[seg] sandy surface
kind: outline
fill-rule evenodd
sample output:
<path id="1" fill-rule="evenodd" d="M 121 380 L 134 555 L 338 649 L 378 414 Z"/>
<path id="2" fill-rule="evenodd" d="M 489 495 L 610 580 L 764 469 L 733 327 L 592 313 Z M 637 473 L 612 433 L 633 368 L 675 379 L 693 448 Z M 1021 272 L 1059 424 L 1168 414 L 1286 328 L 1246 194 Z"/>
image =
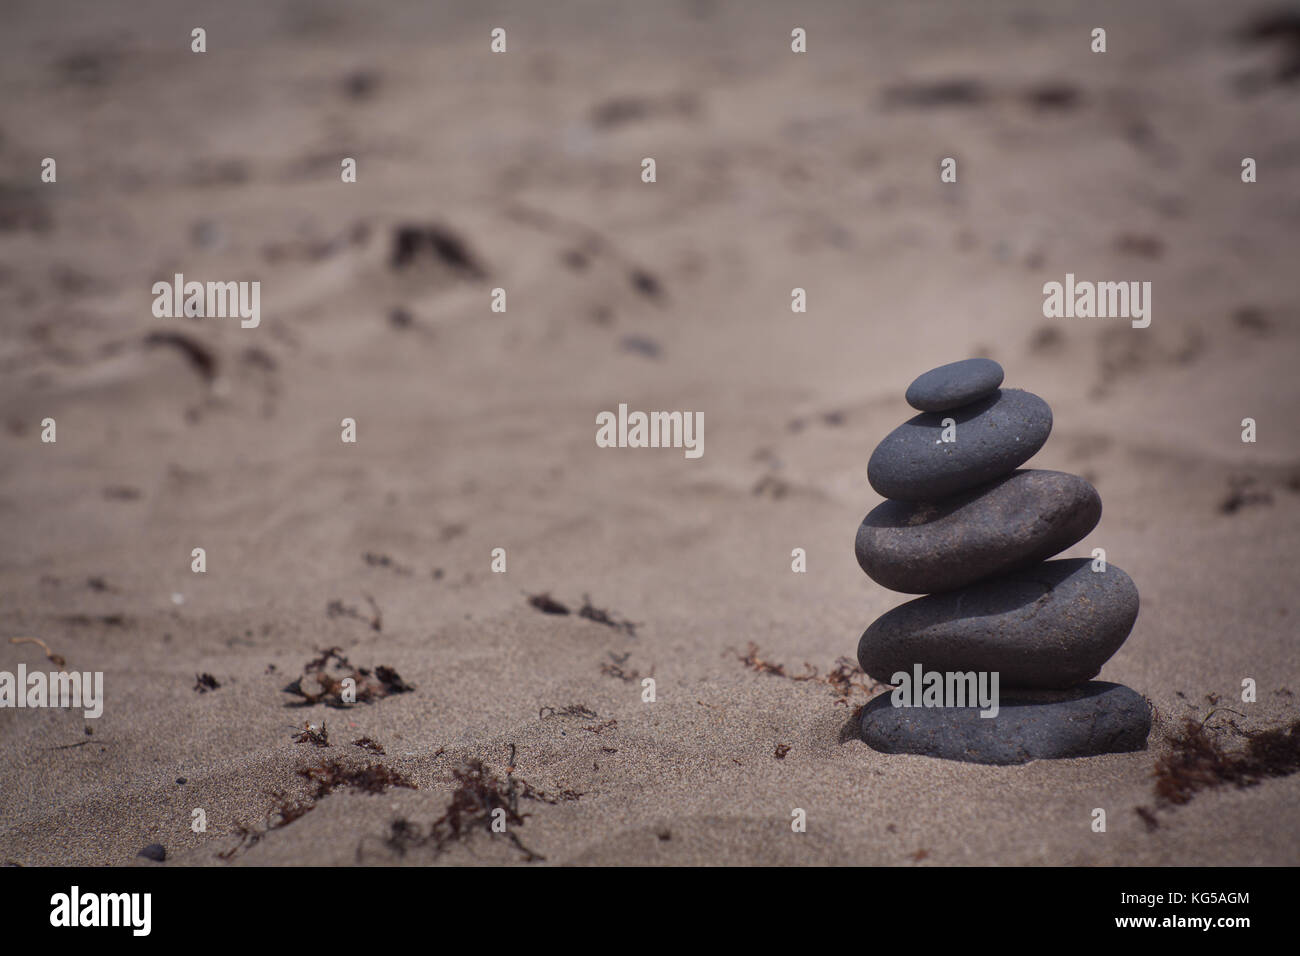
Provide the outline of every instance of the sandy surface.
<path id="1" fill-rule="evenodd" d="M 523 801 L 519 840 L 550 863 L 977 864 L 1294 864 L 1300 861 L 1300 776 L 1207 792 L 1143 825 L 1164 735 L 1220 698 L 1247 730 L 1294 720 L 1300 687 L 1295 558 L 1300 537 L 1297 261 L 1300 189 L 1297 89 L 1270 80 L 1281 48 L 1234 38 L 1251 11 L 1216 2 L 1141 4 L 909 3 L 865 13 L 858 4 L 492 4 L 458 15 L 425 4 L 221 4 L 192 16 L 173 3 L 50 5 L 13 2 L 0 38 L 0 522 L 0 637 L 39 636 L 74 669 L 105 672 L 105 714 L 0 709 L 0 863 L 133 864 L 142 845 L 161 842 L 178 864 L 518 862 L 521 851 L 486 834 L 399 854 L 383 841 L 398 817 L 425 827 L 444 813 L 466 759 L 530 784 L 557 802 Z M 1055 432 L 1033 465 L 1084 474 L 1103 496 L 1101 525 L 1065 557 L 1101 548 L 1138 583 L 1143 609 L 1131 638 L 1100 674 L 1147 694 L 1159 715 L 1148 752 L 998 769 L 877 753 L 842 731 L 868 694 L 757 672 L 739 660 L 749 643 L 790 674 L 831 671 L 871 620 L 904 599 L 865 578 L 851 550 L 857 523 L 880 500 L 866 483 L 866 457 L 908 410 L 901 393 L 919 371 L 979 353 L 1053 405 Z M 391 666 L 416 690 L 347 709 L 295 708 L 285 686 L 330 645 L 361 667 Z M 300 818 L 241 845 L 238 827 L 263 830 L 275 790 L 307 795 L 300 769 L 328 758 L 385 765 L 415 784 L 379 795 L 337 790 Z M 1118 319 L 1044 319 L 1041 286 L 1070 272 L 1084 279 L 1153 281 L 1153 323 L 1141 331 Z M 704 411 L 705 454 L 595 447 L 595 414 L 618 407 Z M 262 282 L 261 323 L 153 317 L 151 285 L 172 276 Z M 461 237 L 485 275 L 422 254 L 402 271 L 389 265 L 395 228 L 434 222 Z M 889 90 L 953 77 L 978 84 L 974 101 L 917 106 Z M 542 591 L 577 611 L 585 596 L 636 631 L 537 611 L 526 597 Z M 179 331 L 211 350 L 215 376 L 146 335 Z M 0 670 L 47 665 L 36 645 L 2 642 Z M 304 723 L 325 720 L 332 747 L 293 742 Z M 657 701 L 606 666 L 656 679 Z M 508 54 L 488 53 L 490 27 L 508 28 Z M 958 185 L 937 182 L 942 157 L 959 159 Z M 339 182 L 340 157 L 358 158 L 359 182 Z M 809 54 L 788 52 L 794 25 L 808 29 Z M 1109 53 L 1088 50 L 1095 25 L 1109 27 Z M 1258 680 L 1258 703 L 1237 703 L 1243 677 Z M 208 29 L 208 53 L 189 52 L 191 27 Z M 44 156 L 58 159 L 58 184 L 38 182 Z M 1259 183 L 1240 182 L 1241 157 L 1259 161 Z M 657 158 L 658 183 L 640 182 L 642 157 Z M 808 290 L 808 314 L 789 311 L 794 286 Z M 1258 420 L 1258 443 L 1240 442 L 1244 416 Z M 342 418 L 358 421 L 358 443 L 340 442 Z M 508 312 L 488 310 L 494 287 L 508 290 Z M 490 572 L 491 549 L 506 548 L 508 572 Z M 1094 807 L 1108 809 L 1108 833 L 1090 831 Z M 807 549 L 808 573 L 790 572 L 794 547 Z M 57 420 L 57 444 L 39 440 L 44 417 Z M 192 548 L 206 548 L 207 573 L 190 571 Z M 381 758 L 351 744 L 366 735 L 385 747 Z M 791 832 L 792 809 L 807 811 L 807 833 Z M 1243 479 L 1246 503 L 1222 507 Z"/>

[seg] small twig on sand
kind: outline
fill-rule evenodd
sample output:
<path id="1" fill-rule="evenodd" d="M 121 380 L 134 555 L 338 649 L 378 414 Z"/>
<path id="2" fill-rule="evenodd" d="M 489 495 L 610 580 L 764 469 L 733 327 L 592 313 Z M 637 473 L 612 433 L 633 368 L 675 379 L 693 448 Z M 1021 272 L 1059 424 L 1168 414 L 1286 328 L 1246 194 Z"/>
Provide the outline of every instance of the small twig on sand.
<path id="1" fill-rule="evenodd" d="M 49 647 L 42 639 L 34 637 L 15 637 L 10 639 L 11 644 L 33 643 L 39 645 L 45 652 L 46 657 L 52 662 L 60 667 L 66 666 L 66 661 L 64 657 L 52 651 Z"/>

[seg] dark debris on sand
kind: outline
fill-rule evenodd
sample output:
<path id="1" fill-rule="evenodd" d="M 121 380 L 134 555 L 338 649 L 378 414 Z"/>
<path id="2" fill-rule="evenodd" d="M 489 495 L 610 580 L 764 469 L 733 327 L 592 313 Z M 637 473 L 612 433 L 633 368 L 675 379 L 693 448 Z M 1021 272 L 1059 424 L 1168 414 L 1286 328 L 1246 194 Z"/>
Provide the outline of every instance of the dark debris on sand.
<path id="1" fill-rule="evenodd" d="M 636 637 L 636 629 L 640 624 L 619 618 L 605 609 L 593 605 L 588 594 L 583 594 L 583 604 L 576 614 L 580 617 L 625 633 L 632 637 Z M 554 615 L 567 615 L 571 613 L 569 606 L 553 598 L 549 592 L 537 593 L 527 597 L 530 606 L 544 613 Z"/>
<path id="2" fill-rule="evenodd" d="M 1034 109 L 1042 111 L 1067 111 L 1077 108 L 1082 103 L 1082 93 L 1075 85 L 1062 81 L 1046 81 L 1029 88 L 1025 94 L 1025 102 Z"/>
<path id="3" fill-rule="evenodd" d="M 636 628 L 640 625 L 625 619 L 619 619 L 603 609 L 593 606 L 588 595 L 584 594 L 583 599 L 583 605 L 578 612 L 579 616 L 597 623 L 622 631 L 632 637 L 636 637 Z"/>
<path id="4" fill-rule="evenodd" d="M 644 296 L 653 300 L 658 300 L 664 297 L 664 290 L 661 281 L 652 273 L 640 267 L 631 269 L 629 276 L 629 280 L 634 290 Z"/>
<path id="5" fill-rule="evenodd" d="M 1273 496 L 1267 488 L 1261 487 L 1257 478 L 1253 476 L 1237 475 L 1229 478 L 1229 491 L 1219 504 L 1219 511 L 1224 514 L 1231 515 L 1246 507 L 1261 505 L 1269 505 L 1273 503 Z"/>
<path id="6" fill-rule="evenodd" d="M 1150 831 L 1159 826 L 1155 811 L 1187 804 L 1199 791 L 1231 784 L 1241 788 L 1254 786 L 1268 779 L 1288 776 L 1300 772 L 1300 719 L 1284 726 L 1253 732 L 1242 731 L 1234 725 L 1213 734 L 1206 731 L 1206 724 L 1217 711 L 1213 711 L 1203 721 L 1187 718 L 1181 730 L 1170 735 L 1171 750 L 1157 760 L 1154 775 L 1155 807 L 1135 807 L 1136 812 Z M 1227 734 L 1245 738 L 1245 748 L 1228 750 L 1222 742 Z"/>
<path id="7" fill-rule="evenodd" d="M 950 78 L 932 81 L 900 83 L 885 89 L 884 100 L 888 106 L 908 108 L 966 107 L 981 105 L 988 101 L 989 95 L 983 84 L 976 80 L 967 78 Z"/>
<path id="8" fill-rule="evenodd" d="M 66 657 L 53 651 L 42 639 L 34 637 L 14 637 L 9 639 L 9 643 L 14 645 L 31 643 L 37 645 L 42 648 L 47 659 L 60 668 L 66 667 Z"/>
<path id="9" fill-rule="evenodd" d="M 1247 45 L 1263 45 L 1275 48 L 1277 53 L 1273 79 L 1280 84 L 1288 84 L 1300 80 L 1300 8 L 1275 10 L 1257 15 L 1239 30 L 1239 39 Z"/>
<path id="10" fill-rule="evenodd" d="M 360 767 L 349 766 L 338 759 L 332 759 L 321 763 L 301 769 L 298 774 L 315 785 L 313 799 L 318 800 L 338 789 L 350 789 L 372 794 L 378 794 L 395 787 L 417 789 L 416 785 L 403 775 L 381 764 L 370 764 Z"/>
<path id="11" fill-rule="evenodd" d="M 284 692 L 296 695 L 303 699 L 289 706 L 305 706 L 320 703 L 333 707 L 346 707 L 354 703 L 370 703 L 391 695 L 413 691 L 415 687 L 408 683 L 393 668 L 381 665 L 371 669 L 353 666 L 338 646 L 321 650 L 318 657 L 306 663 L 302 675 L 284 688 Z M 345 700 L 348 688 L 343 682 L 350 678 L 354 683 L 355 700 Z"/>
<path id="12" fill-rule="evenodd" d="M 726 650 L 723 655 L 734 655 L 747 668 L 757 673 L 780 677 L 799 682 L 813 681 L 828 685 L 838 698 L 836 702 L 847 705 L 854 691 L 859 690 L 869 697 L 888 686 L 868 677 L 861 669 L 858 663 L 846 657 L 838 658 L 835 666 L 824 676 L 811 664 L 803 662 L 804 673 L 795 674 L 788 673 L 785 666 L 765 659 L 755 643 L 749 642 L 744 653 L 737 652 L 733 647 Z"/>
<path id="13" fill-rule="evenodd" d="M 295 743 L 310 743 L 318 747 L 330 747 L 327 725 L 323 721 L 318 729 L 310 723 L 304 725 L 304 729 L 293 738 Z"/>
<path id="14" fill-rule="evenodd" d="M 216 377 L 218 369 L 218 359 L 216 353 L 208 346 L 192 336 L 177 332 L 153 332 L 145 337 L 144 343 L 147 348 L 163 346 L 174 348 L 183 355 L 194 369 L 205 381 L 210 382 Z"/>
<path id="15" fill-rule="evenodd" d="M 480 833 L 505 839 L 521 856 L 524 862 L 542 861 L 546 858 L 522 844 L 514 829 L 524 826 L 530 814 L 520 810 L 522 800 L 552 805 L 580 799 L 584 795 L 567 789 L 553 795 L 538 790 L 509 772 L 501 779 L 477 759 L 468 759 L 451 772 L 456 785 L 446 811 L 426 829 L 401 817 L 391 822 L 388 834 L 383 839 L 384 846 L 397 855 L 403 856 L 415 849 L 426 848 L 438 857 L 455 844 L 465 842 Z M 506 825 L 503 832 L 493 831 L 493 822 L 500 819 Z"/>
<path id="16" fill-rule="evenodd" d="M 557 615 L 566 615 L 570 613 L 569 608 L 565 605 L 553 599 L 549 592 L 529 595 L 528 601 L 530 605 L 543 613 Z"/>
<path id="17" fill-rule="evenodd" d="M 628 652 L 620 655 L 609 651 L 610 660 L 600 665 L 600 673 L 605 676 L 613 677 L 626 683 L 636 683 L 641 677 L 639 670 L 625 668 L 631 654 Z"/>
<path id="18" fill-rule="evenodd" d="M 375 633 L 382 632 L 382 613 L 372 596 L 363 592 L 363 596 L 371 608 L 371 616 L 367 618 L 353 606 L 346 605 L 339 599 L 332 600 L 327 604 L 326 613 L 329 618 L 347 617 L 366 623 Z"/>
<path id="19" fill-rule="evenodd" d="M 689 91 L 658 98 L 633 95 L 615 96 L 597 103 L 591 110 L 590 119 L 594 128 L 603 130 L 658 118 L 669 118 L 673 117 L 688 118 L 695 116 L 699 110 L 699 104 L 695 95 Z"/>
<path id="20" fill-rule="evenodd" d="M 477 256 L 462 237 L 448 228 L 439 224 L 404 224 L 394 228 L 392 235 L 392 246 L 389 265 L 395 270 L 401 271 L 428 257 L 445 265 L 462 277 L 476 280 L 486 278 L 488 272 Z"/>
<path id="21" fill-rule="evenodd" d="M 237 843 L 232 847 L 217 854 L 220 859 L 227 860 L 261 842 L 271 831 L 285 827 L 315 809 L 318 801 L 337 790 L 348 789 L 371 794 L 381 794 L 394 787 L 417 789 L 416 785 L 406 777 L 381 764 L 351 766 L 336 758 L 299 769 L 297 774 L 312 785 L 312 792 L 304 797 L 294 797 L 281 788 L 271 792 L 272 805 L 260 827 L 252 827 L 241 824 L 236 829 Z"/>
<path id="22" fill-rule="evenodd" d="M 364 562 L 369 566 L 390 570 L 402 575 L 410 575 L 413 569 L 404 565 L 386 554 L 374 552 L 365 552 L 362 557 Z"/>

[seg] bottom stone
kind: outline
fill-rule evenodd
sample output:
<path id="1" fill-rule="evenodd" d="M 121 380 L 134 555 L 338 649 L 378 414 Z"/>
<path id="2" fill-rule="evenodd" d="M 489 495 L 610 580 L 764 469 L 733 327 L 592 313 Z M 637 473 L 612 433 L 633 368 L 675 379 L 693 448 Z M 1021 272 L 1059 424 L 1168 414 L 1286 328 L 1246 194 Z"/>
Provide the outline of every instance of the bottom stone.
<path id="1" fill-rule="evenodd" d="M 881 694 L 864 707 L 861 719 L 862 738 L 874 749 L 885 753 L 922 755 L 983 764 L 1018 764 L 1037 759 L 1068 758 L 1144 750 L 1151 725 L 1150 707 L 1144 698 L 1126 686 L 1095 680 L 1064 691 L 1008 691 L 1001 700 L 996 717 L 980 717 L 980 708 L 909 708 L 892 706 L 892 692 Z"/>

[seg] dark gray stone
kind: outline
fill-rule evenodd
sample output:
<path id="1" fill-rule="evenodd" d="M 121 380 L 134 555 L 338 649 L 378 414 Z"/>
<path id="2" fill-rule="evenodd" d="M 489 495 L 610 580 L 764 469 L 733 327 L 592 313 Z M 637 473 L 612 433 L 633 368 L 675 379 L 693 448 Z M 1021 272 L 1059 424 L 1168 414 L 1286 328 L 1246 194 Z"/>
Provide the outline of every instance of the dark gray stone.
<path id="1" fill-rule="evenodd" d="M 1137 589 L 1127 574 L 1111 563 L 1104 572 L 1094 572 L 1088 559 L 1055 560 L 953 591 L 925 596 L 898 606 L 873 622 L 859 639 L 858 658 L 863 671 L 878 681 L 891 682 L 892 674 L 922 665 L 926 671 L 997 671 L 1002 688 L 1064 688 L 1093 678 L 1128 637 L 1140 609 Z"/>
<path id="2" fill-rule="evenodd" d="M 894 708 L 891 693 L 880 694 L 863 708 L 861 723 L 862 738 L 875 750 L 892 754 L 914 754 L 982 764 L 1019 764 L 1038 759 L 1060 759 L 1145 750 L 1151 724 L 1151 708 L 1144 698 L 1124 685 L 1095 681 L 1064 691 L 1045 692 L 1021 691 L 1001 696 L 997 717 L 981 717 L 979 708 Z"/>
<path id="3" fill-rule="evenodd" d="M 1002 389 L 981 400 L 948 412 L 925 412 L 910 419 L 886 436 L 872 453 L 868 465 L 868 481 L 882 497 L 904 500 L 935 500 L 993 480 L 1016 469 L 1040 449 L 1051 433 L 1052 410 L 1040 397 L 1022 390 Z M 941 442 L 945 418 L 955 421 L 955 442 Z"/>
<path id="4" fill-rule="evenodd" d="M 984 358 L 972 358 L 940 366 L 921 375 L 910 384 L 905 395 L 906 401 L 915 408 L 924 411 L 946 411 L 973 402 L 996 391 L 1004 379 L 1004 370 L 997 362 Z"/>
<path id="5" fill-rule="evenodd" d="M 957 589 L 979 580 L 1044 560 L 1084 538 L 1098 524 L 1103 506 L 1096 491 L 1086 480 L 1074 475 L 1048 470 L 1022 470 L 990 483 L 935 502 L 886 501 L 871 511 L 859 527 L 856 539 L 856 553 L 859 564 L 874 581 L 896 591 L 919 594 Z"/>
<path id="6" fill-rule="evenodd" d="M 153 861 L 162 862 L 166 860 L 166 852 L 164 846 L 160 844 L 155 843 L 148 845 L 141 849 L 137 855 Z"/>

